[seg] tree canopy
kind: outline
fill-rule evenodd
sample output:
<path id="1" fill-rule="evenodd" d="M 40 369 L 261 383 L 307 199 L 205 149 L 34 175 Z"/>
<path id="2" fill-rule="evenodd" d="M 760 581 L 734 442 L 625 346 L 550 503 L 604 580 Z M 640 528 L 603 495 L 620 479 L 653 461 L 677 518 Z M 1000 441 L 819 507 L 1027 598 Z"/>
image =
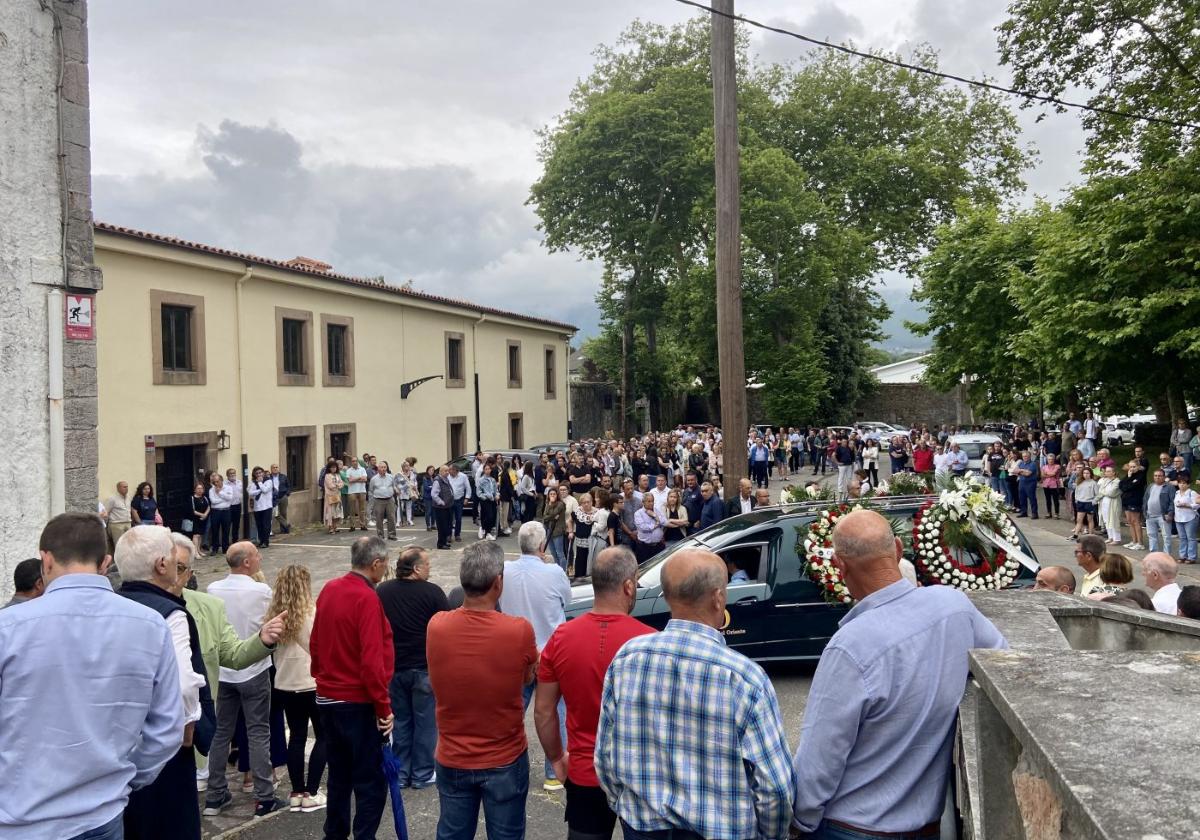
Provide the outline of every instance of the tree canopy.
<path id="1" fill-rule="evenodd" d="M 912 265 L 939 225 L 953 219 L 960 202 L 1000 202 L 1017 191 L 1030 154 L 1018 144 L 1016 120 L 1006 104 L 988 91 L 965 91 L 908 70 L 821 51 L 795 67 L 754 64 L 743 37 L 738 46 L 744 332 L 747 374 L 764 383 L 771 420 L 788 423 L 847 420 L 856 402 L 871 388 L 869 347 L 888 311 L 870 281 L 881 270 Z M 598 300 L 603 330 L 584 350 L 621 387 L 627 408 L 637 394 L 648 394 L 655 425 L 657 395 L 698 385 L 715 404 L 719 397 L 716 356 L 712 99 L 707 20 L 667 28 L 635 22 L 613 47 L 600 47 L 594 72 L 576 86 L 569 107 L 541 136 L 542 173 L 529 195 L 550 250 L 572 249 L 604 264 L 604 280 Z M 936 55 L 923 48 L 912 59 L 936 67 Z"/>

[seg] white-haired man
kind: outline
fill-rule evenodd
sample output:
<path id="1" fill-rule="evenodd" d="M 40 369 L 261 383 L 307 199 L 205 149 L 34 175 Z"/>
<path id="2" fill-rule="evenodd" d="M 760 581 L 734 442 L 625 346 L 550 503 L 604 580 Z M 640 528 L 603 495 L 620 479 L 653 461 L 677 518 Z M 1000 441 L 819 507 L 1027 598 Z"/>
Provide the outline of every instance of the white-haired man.
<path id="1" fill-rule="evenodd" d="M 1181 589 L 1177 582 L 1178 566 L 1177 562 L 1171 555 L 1164 552 L 1153 552 L 1146 555 L 1141 564 L 1147 587 L 1152 591 L 1152 601 L 1156 611 L 1173 616 L 1177 614 L 1177 604 Z"/>
<path id="2" fill-rule="evenodd" d="M 501 612 L 527 619 L 533 626 L 537 648 L 540 653 L 557 627 L 566 621 L 565 610 L 571 600 L 571 587 L 565 572 L 558 564 L 545 561 L 546 531 L 541 522 L 533 521 L 522 524 L 518 532 L 518 545 L 520 554 L 516 560 L 506 561 L 504 565 L 504 586 L 499 603 Z M 562 781 L 557 778 L 551 762 L 547 760 L 544 767 L 545 775 L 544 790 L 557 792 L 563 789 Z M 535 683 L 531 682 L 524 689 L 524 705 L 527 710 L 534 693 Z M 560 710 L 564 727 L 565 723 L 565 710 Z"/>
<path id="3" fill-rule="evenodd" d="M 173 641 L 186 727 L 182 745 L 151 784 L 132 793 L 124 814 L 125 837 L 129 840 L 162 837 L 164 824 L 172 826 L 172 837 L 200 840 L 200 815 L 195 790 L 195 764 L 193 744 L 206 753 L 211 742 L 214 724 L 213 702 L 205 675 L 197 628 L 182 599 L 171 592 L 178 578 L 170 531 L 163 526 L 145 525 L 127 531 L 118 539 L 114 558 L 124 582 L 117 593 L 152 609 L 165 619 Z"/>

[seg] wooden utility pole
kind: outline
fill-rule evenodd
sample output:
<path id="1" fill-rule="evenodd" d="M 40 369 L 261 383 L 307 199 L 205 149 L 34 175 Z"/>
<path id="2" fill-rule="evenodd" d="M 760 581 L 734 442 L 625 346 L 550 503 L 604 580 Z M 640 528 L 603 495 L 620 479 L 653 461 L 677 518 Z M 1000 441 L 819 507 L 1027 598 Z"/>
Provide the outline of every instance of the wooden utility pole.
<path id="1" fill-rule="evenodd" d="M 734 19 L 724 16 L 734 14 L 734 0 L 712 0 L 711 65 L 714 105 L 716 212 L 716 305 L 722 429 L 724 444 L 724 493 L 729 499 L 738 493 L 738 479 L 748 475 L 747 453 L 743 436 L 747 432 L 746 383 L 743 348 L 743 325 L 740 280 L 740 219 L 739 160 Z"/>

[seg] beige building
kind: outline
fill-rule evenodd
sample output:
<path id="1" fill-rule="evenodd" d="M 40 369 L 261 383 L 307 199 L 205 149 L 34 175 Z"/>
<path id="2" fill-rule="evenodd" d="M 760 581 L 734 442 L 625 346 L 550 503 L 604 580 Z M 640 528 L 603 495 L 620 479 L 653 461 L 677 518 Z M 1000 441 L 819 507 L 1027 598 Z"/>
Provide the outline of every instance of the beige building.
<path id="1" fill-rule="evenodd" d="M 261 466 L 277 463 L 293 482 L 292 519 L 313 520 L 318 510 L 313 485 L 326 455 L 369 451 L 397 465 L 405 456 L 415 456 L 421 468 L 476 449 L 515 448 L 564 438 L 568 427 L 567 354 L 573 326 L 334 273 L 328 265 L 304 257 L 282 262 L 134 230 L 96 224 L 96 261 L 107 281 L 97 305 L 99 420 L 99 496 L 105 499 L 118 480 L 152 482 L 169 525 L 182 516 L 194 481 L 207 470 Z M 436 376 L 410 391 L 403 385 Z"/>

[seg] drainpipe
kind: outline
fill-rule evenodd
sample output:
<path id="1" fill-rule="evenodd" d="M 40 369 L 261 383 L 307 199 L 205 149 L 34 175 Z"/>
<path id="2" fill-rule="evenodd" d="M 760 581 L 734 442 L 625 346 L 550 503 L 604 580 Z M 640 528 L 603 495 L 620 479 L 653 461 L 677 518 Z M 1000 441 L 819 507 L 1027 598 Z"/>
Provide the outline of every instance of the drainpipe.
<path id="1" fill-rule="evenodd" d="M 479 374 L 477 368 L 476 341 L 476 327 L 487 320 L 487 315 L 483 314 L 472 325 L 472 358 L 474 389 L 474 400 L 476 435 L 476 442 L 475 451 L 480 451 L 482 447 L 481 442 L 481 419 Z"/>
<path id="2" fill-rule="evenodd" d="M 236 329 L 235 352 L 235 361 L 237 396 L 237 422 L 239 441 L 239 447 L 241 451 L 240 468 L 243 491 L 242 506 L 242 525 L 240 533 L 248 539 L 250 521 L 247 489 L 248 483 L 248 454 L 246 450 L 244 394 L 244 363 L 242 349 L 242 290 L 244 283 L 253 275 L 253 266 L 246 266 L 243 274 L 235 282 L 235 321 Z"/>
<path id="3" fill-rule="evenodd" d="M 49 448 L 50 517 L 65 511 L 65 467 L 64 377 L 63 370 L 64 340 L 64 327 L 63 323 L 64 305 L 63 291 L 54 288 L 47 295 Z"/>

